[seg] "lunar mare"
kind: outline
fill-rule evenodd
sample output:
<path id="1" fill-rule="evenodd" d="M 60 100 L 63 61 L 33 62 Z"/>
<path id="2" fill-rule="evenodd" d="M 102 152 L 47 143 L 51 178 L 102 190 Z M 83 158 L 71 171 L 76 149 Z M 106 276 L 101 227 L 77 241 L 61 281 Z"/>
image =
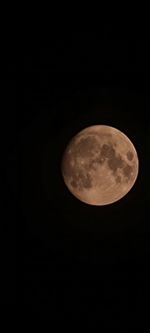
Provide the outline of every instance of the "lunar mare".
<path id="1" fill-rule="evenodd" d="M 121 199 L 123 197 L 130 191 L 134 184 L 138 175 L 139 163 L 137 153 L 134 146 L 127 136 L 118 129 L 104 125 L 96 125 L 84 129 L 72 138 L 65 150 L 62 160 L 61 168 L 64 181 L 69 190 L 75 197 L 84 202 L 93 205 L 106 205 Z"/>

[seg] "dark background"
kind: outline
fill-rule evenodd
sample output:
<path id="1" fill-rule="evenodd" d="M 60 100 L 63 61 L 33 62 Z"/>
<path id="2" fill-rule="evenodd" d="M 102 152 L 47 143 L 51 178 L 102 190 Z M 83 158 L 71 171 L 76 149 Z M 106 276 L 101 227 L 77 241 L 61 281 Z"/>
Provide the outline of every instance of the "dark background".
<path id="1" fill-rule="evenodd" d="M 72 321 L 83 319 L 87 321 L 100 320 L 105 327 L 116 327 L 120 325 L 127 327 L 144 327 L 145 320 L 148 315 L 148 295 L 147 291 L 149 263 L 149 223 L 148 206 L 149 202 L 148 178 L 149 126 L 148 122 L 149 102 L 148 71 L 148 40 L 132 38 L 131 39 L 115 38 L 108 29 L 104 31 L 103 37 L 91 32 L 72 33 L 66 36 L 61 35 L 50 36 L 49 43 L 45 47 L 25 48 L 23 56 L 24 60 L 23 69 L 23 85 L 22 89 L 24 100 L 17 117 L 18 121 L 17 136 L 14 143 L 12 134 L 8 137 L 9 145 L 9 166 L 7 170 L 7 179 L 11 189 L 11 203 L 13 207 L 13 193 L 17 193 L 21 215 L 19 229 L 23 227 L 23 254 L 19 255 L 23 265 L 23 274 L 24 304 L 27 311 L 27 318 L 33 319 L 37 317 L 43 320 L 64 320 L 69 317 Z M 95 124 L 104 124 L 116 127 L 125 133 L 135 145 L 139 158 L 139 175 L 135 185 L 128 195 L 114 204 L 102 207 L 96 207 L 85 204 L 73 197 L 65 186 L 61 174 L 60 165 L 63 152 L 70 138 L 82 129 Z M 17 192 L 15 185 L 15 169 L 17 175 L 18 183 Z"/>

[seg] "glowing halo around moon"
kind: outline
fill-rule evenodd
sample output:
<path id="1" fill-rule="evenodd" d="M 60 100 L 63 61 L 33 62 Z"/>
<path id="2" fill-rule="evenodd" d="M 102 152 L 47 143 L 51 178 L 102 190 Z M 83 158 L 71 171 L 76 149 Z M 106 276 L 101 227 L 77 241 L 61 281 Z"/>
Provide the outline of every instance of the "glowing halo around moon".
<path id="1" fill-rule="evenodd" d="M 139 169 L 139 162 L 136 150 L 133 144 L 126 135 L 119 130 L 113 127 L 104 125 L 96 125 L 85 128 L 74 136 L 69 143 L 63 155 L 61 166 L 61 170 L 64 181 L 67 187 L 72 194 L 81 201 L 87 204 L 101 206 L 111 204 L 123 198 L 132 188 L 137 178 Z"/>

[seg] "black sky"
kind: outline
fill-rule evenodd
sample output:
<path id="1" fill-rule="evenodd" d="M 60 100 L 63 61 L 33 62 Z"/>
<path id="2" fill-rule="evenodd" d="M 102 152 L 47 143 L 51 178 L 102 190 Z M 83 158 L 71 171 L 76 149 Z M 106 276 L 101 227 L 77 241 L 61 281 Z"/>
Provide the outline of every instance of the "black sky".
<path id="1" fill-rule="evenodd" d="M 149 219 L 148 215 L 149 193 L 148 186 L 149 154 L 149 133 L 148 114 L 149 110 L 148 69 L 148 41 L 141 39 L 118 39 L 106 32 L 103 38 L 93 33 L 80 33 L 73 33 L 66 37 L 62 36 L 51 37 L 46 47 L 30 48 L 25 48 L 24 53 L 23 85 L 22 90 L 24 97 L 23 105 L 20 105 L 16 143 L 9 143 L 9 166 L 17 156 L 18 196 L 21 213 L 20 222 L 24 234 L 23 249 L 20 259 L 23 264 L 24 279 L 23 284 L 25 306 L 28 310 L 28 315 L 32 319 L 38 315 L 41 320 L 65 320 L 68 316 L 73 320 L 79 320 L 83 318 L 90 320 L 101 320 L 105 327 L 114 327 L 124 322 L 128 326 L 131 319 L 135 327 L 140 325 L 140 319 L 138 313 L 142 314 L 143 302 L 147 303 L 147 285 L 149 242 Z M 139 157 L 139 175 L 136 183 L 130 193 L 121 200 L 112 205 L 101 207 L 90 206 L 82 203 L 71 195 L 65 186 L 61 175 L 60 166 L 62 155 L 66 145 L 72 136 L 84 128 L 96 124 L 103 124 L 113 126 L 119 129 L 129 137 L 136 147 Z M 12 192 L 17 190 L 11 188 L 15 182 L 11 166 L 7 170 L 7 178 Z"/>

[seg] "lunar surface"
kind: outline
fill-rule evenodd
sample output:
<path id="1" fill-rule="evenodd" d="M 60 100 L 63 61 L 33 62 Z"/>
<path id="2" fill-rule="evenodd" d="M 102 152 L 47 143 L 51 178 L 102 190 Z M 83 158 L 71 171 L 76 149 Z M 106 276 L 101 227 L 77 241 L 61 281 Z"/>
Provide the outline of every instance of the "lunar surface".
<path id="1" fill-rule="evenodd" d="M 93 205 L 106 205 L 117 201 L 124 197 L 132 188 L 137 178 L 139 167 L 139 163 L 137 153 L 134 146 L 127 136 L 119 130 L 110 126 L 100 125 L 96 125 L 84 129 L 72 138 L 65 150 L 62 160 L 61 169 L 63 178 L 66 185 L 70 192 L 77 198 L 83 202 Z"/>

